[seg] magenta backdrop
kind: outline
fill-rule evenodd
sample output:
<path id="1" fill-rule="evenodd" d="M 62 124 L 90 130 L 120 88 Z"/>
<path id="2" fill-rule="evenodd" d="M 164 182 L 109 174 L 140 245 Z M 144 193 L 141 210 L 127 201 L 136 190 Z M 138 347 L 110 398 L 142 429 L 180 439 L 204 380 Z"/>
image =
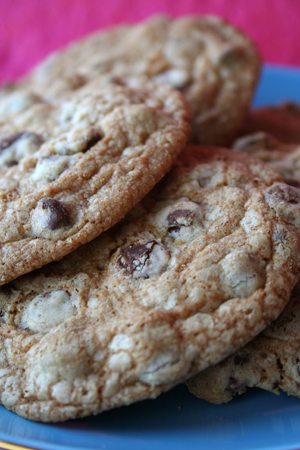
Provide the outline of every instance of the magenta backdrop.
<path id="1" fill-rule="evenodd" d="M 250 35 L 259 47 L 265 62 L 289 65 L 300 66 L 300 0 L 294 0 L 126 0 L 110 0 L 106 1 L 96 0 L 0 0 L 0 83 L 20 77 L 50 52 L 63 46 L 69 42 L 92 31 L 123 22 L 134 22 L 142 20 L 156 13 L 167 13 L 173 16 L 188 14 L 217 14 L 227 19 Z"/>

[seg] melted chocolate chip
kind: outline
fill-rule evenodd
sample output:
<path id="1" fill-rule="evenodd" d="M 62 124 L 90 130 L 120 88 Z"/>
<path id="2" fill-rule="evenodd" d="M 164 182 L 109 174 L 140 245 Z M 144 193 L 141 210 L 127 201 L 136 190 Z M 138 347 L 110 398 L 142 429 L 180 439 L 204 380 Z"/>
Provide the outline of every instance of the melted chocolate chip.
<path id="1" fill-rule="evenodd" d="M 145 265 L 146 261 L 149 257 L 153 249 L 154 245 L 159 244 L 155 240 L 151 240 L 144 244 L 132 244 L 126 247 L 122 248 L 120 252 L 121 254 L 118 261 L 119 265 L 126 270 L 127 273 L 132 274 L 137 269 L 141 269 Z"/>
<path id="2" fill-rule="evenodd" d="M 270 197 L 274 197 L 280 200 L 282 200 L 292 204 L 299 204 L 300 202 L 300 190 L 292 186 L 291 187 L 286 185 L 287 186 L 281 185 L 282 186 L 276 185 L 272 187 L 265 193 L 267 202 Z"/>
<path id="3" fill-rule="evenodd" d="M 11 145 L 19 140 L 24 139 L 29 139 L 31 140 L 38 145 L 42 145 L 44 141 L 42 137 L 39 135 L 32 132 L 27 131 L 24 131 L 17 133 L 4 137 L 0 142 L 0 152 L 11 146 Z"/>
<path id="4" fill-rule="evenodd" d="M 15 133 L 15 134 L 4 137 L 0 142 L 0 151 L 2 151 L 9 147 L 10 146 L 15 142 L 20 139 L 20 138 L 23 134 L 23 132 L 19 132 L 21 133 Z"/>
<path id="5" fill-rule="evenodd" d="M 50 217 L 48 223 L 51 230 L 55 230 L 67 225 L 70 223 L 70 215 L 66 207 L 59 201 L 55 199 L 51 198 L 46 198 L 42 200 L 42 208 L 46 210 L 50 210 Z"/>
<path id="6" fill-rule="evenodd" d="M 192 224 L 195 214 L 193 211 L 186 209 L 179 209 L 181 210 L 176 210 L 170 213 L 167 217 L 167 221 L 169 225 L 169 231 L 179 231 L 182 226 L 188 226 Z"/>

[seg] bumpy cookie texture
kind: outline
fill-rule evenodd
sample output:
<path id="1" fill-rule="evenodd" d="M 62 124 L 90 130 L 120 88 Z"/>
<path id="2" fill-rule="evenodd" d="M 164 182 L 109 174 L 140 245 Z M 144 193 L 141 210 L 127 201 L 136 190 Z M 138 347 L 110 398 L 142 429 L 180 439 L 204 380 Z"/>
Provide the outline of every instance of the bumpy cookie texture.
<path id="1" fill-rule="evenodd" d="M 146 398 L 152 398 L 221 360 L 244 345 L 280 313 L 290 297 L 292 288 L 299 278 L 300 240 L 298 218 L 300 214 L 299 205 L 282 194 L 288 187 L 276 173 L 258 161 L 237 152 L 210 148 L 190 147 L 181 156 L 172 172 L 119 223 L 92 242 L 81 247 L 61 260 L 15 280 L 1 288 L 0 306 L 1 366 L 0 391 L 1 401 L 7 408 L 33 420 L 58 421 L 91 414 Z M 283 202 L 291 207 L 287 214 L 281 206 Z"/>
<path id="2" fill-rule="evenodd" d="M 279 394 L 279 388 L 291 395 L 300 396 L 300 300 L 299 296 L 300 292 L 298 284 L 290 301 L 277 320 L 273 322 L 257 337 L 243 348 L 232 355 L 217 365 L 209 368 L 187 382 L 190 391 L 198 397 L 214 403 L 224 403 L 229 401 L 237 394 L 245 393 L 248 387 L 258 387 Z"/>
<path id="3" fill-rule="evenodd" d="M 204 144 L 224 145 L 229 143 L 235 135 L 240 126 L 249 106 L 258 77 L 260 65 L 260 59 L 253 43 L 241 32 L 220 18 L 209 16 L 198 17 L 194 16 L 173 20 L 166 17 L 156 17 L 134 26 L 120 26 L 88 37 L 49 57 L 46 61 L 36 68 L 28 78 L 16 88 L 35 91 L 37 96 L 45 94 L 50 97 L 57 97 L 68 90 L 74 91 L 93 79 L 98 79 L 105 83 L 112 78 L 119 79 L 124 76 L 144 76 L 167 84 L 179 89 L 184 93 L 192 108 L 192 140 Z M 28 100 L 27 96 L 22 102 L 17 93 L 11 94 L 11 87 L 7 95 L 16 97 L 14 104 L 18 103 L 20 109 Z M 5 91 L 3 95 L 5 105 Z"/>
<path id="4" fill-rule="evenodd" d="M 96 83 L 55 101 L 47 101 L 33 96 L 33 102 L 24 109 L 20 108 L 7 118 L 4 113 L 0 118 L 0 226 L 1 257 L 0 285 L 47 263 L 60 258 L 84 243 L 89 241 L 116 223 L 158 182 L 169 169 L 184 145 L 189 133 L 189 108 L 182 94 L 166 86 L 149 82 L 141 84 L 136 80 L 132 80 L 133 86 L 129 83 L 111 84 L 101 88 Z"/>
<path id="5" fill-rule="evenodd" d="M 265 162 L 273 169 L 280 173 L 284 178 L 286 183 L 300 188 L 300 144 L 285 143 L 278 141 L 276 138 L 269 134 L 261 131 L 259 132 L 241 137 L 234 142 L 233 149 L 243 151 L 260 159 Z"/>
<path id="6" fill-rule="evenodd" d="M 300 144 L 300 107 L 297 103 L 291 102 L 286 102 L 279 105 L 275 105 L 257 109 L 248 114 L 244 122 L 241 130 L 241 134 L 252 134 L 261 131 L 270 134 L 281 142 L 293 144 Z"/>

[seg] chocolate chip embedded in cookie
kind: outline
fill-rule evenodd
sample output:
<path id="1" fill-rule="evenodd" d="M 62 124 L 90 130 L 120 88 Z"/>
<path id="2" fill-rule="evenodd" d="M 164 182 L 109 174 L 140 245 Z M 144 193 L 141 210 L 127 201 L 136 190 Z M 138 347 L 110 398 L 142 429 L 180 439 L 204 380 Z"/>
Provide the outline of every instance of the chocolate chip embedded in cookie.
<path id="1" fill-rule="evenodd" d="M 10 167 L 19 163 L 20 160 L 25 157 L 34 154 L 41 147 L 45 140 L 39 135 L 35 133 L 26 130 L 20 132 L 14 133 L 7 136 L 2 137 L 0 141 L 0 168 L 4 167 Z"/>
<path id="2" fill-rule="evenodd" d="M 188 147 L 180 156 L 172 171 L 117 225 L 58 261 L 16 279 L 0 289 L 0 331 L 2 375 L 0 379 L 0 399 L 5 406 L 23 416 L 34 420 L 59 421 L 88 415 L 147 398 L 153 398 L 237 351 L 233 364 L 239 367 L 247 367 L 250 357 L 241 347 L 279 315 L 289 298 L 293 287 L 300 278 L 300 227 L 297 221 L 288 220 L 283 212 L 282 203 L 292 199 L 292 192 L 279 175 L 257 160 L 239 152 L 200 147 Z M 243 380 L 233 374 L 227 380 L 227 390 L 241 389 Z M 62 217 L 62 228 L 69 226 L 63 207 L 56 204 L 58 218 Z M 289 201 L 290 215 L 299 205 Z M 297 370 L 300 361 L 295 361 L 293 371 Z"/>
<path id="3" fill-rule="evenodd" d="M 61 229 L 66 226 L 71 226 L 71 216 L 69 211 L 66 205 L 59 201 L 53 198 L 44 198 L 38 202 L 36 208 L 32 211 L 31 224 L 32 233 L 37 237 L 42 237 L 50 239 L 53 238 L 54 234 L 53 231 Z"/>
<path id="4" fill-rule="evenodd" d="M 105 84 L 110 80 L 122 85 L 122 77 L 141 76 L 167 84 L 181 90 L 191 105 L 192 111 L 192 138 L 194 142 L 205 144 L 224 145 L 229 143 L 236 134 L 249 107 L 258 77 L 260 66 L 260 59 L 253 42 L 240 31 L 220 18 L 209 16 L 193 16 L 174 19 L 158 16 L 136 25 L 123 25 L 91 35 L 50 56 L 40 65 L 21 83 L 20 88 L 31 89 L 49 98 L 58 97 L 67 91 L 74 91 L 93 79 Z"/>
<path id="5" fill-rule="evenodd" d="M 124 82 L 122 85 L 110 84 L 102 88 L 97 85 L 79 90 L 74 94 L 64 96 L 54 102 L 39 97 L 39 101 L 10 115 L 9 121 L 0 122 L 0 185 L 1 207 L 0 226 L 1 258 L 0 285 L 45 264 L 59 258 L 92 239 L 117 222 L 158 182 L 169 169 L 186 142 L 189 130 L 189 109 L 183 95 L 169 87 L 148 82 L 140 84 L 136 79 L 133 86 Z"/>
<path id="6" fill-rule="evenodd" d="M 138 278 L 147 278 L 156 276 L 163 272 L 166 268 L 170 258 L 168 250 L 160 243 L 154 240 L 150 240 L 150 241 L 134 243 L 122 248 L 120 252 L 119 264 L 125 271 L 128 274 Z"/>

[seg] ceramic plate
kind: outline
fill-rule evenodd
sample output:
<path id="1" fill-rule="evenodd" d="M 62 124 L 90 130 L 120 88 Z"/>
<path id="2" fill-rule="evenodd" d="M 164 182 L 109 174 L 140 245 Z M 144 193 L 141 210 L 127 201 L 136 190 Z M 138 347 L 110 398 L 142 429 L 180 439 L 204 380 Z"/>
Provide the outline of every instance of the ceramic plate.
<path id="1" fill-rule="evenodd" d="M 283 395 L 278 396 L 256 389 L 249 390 L 246 394 L 236 398 L 228 404 L 216 406 L 200 400 L 190 394 L 185 386 L 181 385 L 155 400 L 144 401 L 130 406 L 106 412 L 94 417 L 57 424 L 32 423 L 0 407 L 0 438 L 3 448 L 17 448 L 6 443 L 43 450 L 100 450 L 179 450 L 183 449 L 194 450 L 286 450 L 300 448 L 300 399 Z M 263 71 L 261 80 L 254 103 L 255 106 L 267 105 L 293 99 L 300 102 L 300 70 L 271 66 L 267 66 Z"/>

